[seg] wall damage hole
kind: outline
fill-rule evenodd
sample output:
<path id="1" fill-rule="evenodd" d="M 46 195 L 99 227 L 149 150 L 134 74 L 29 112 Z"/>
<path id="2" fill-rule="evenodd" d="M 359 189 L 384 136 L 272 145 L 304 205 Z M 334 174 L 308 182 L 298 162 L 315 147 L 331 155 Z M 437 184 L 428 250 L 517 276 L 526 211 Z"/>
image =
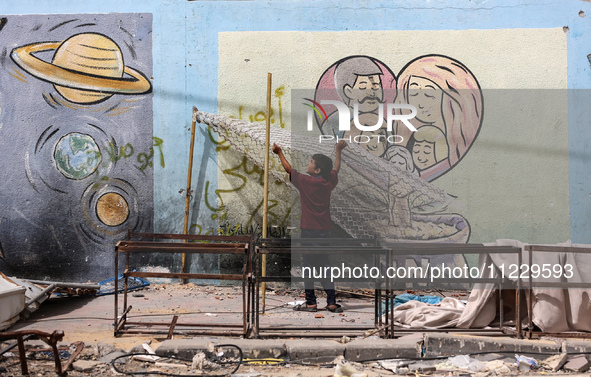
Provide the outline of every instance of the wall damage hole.
<path id="1" fill-rule="evenodd" d="M 564 25 L 563 30 L 565 33 L 569 32 L 569 30 L 570 30 L 568 26 L 565 26 Z"/>

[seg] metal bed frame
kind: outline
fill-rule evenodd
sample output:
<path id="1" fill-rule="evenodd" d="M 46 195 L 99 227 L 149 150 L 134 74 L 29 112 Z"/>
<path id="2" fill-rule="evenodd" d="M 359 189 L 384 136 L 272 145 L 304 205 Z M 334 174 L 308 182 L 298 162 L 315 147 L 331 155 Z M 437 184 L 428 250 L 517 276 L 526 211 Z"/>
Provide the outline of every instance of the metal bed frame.
<path id="1" fill-rule="evenodd" d="M 252 324 L 248 321 L 252 310 L 250 297 L 252 289 L 249 285 L 251 269 L 250 252 L 253 240 L 252 236 L 223 236 L 139 233 L 130 233 L 127 240 L 119 241 L 115 248 L 115 258 L 114 333 L 115 337 L 124 334 L 167 334 L 170 340 L 177 327 L 197 328 L 193 330 L 184 330 L 182 334 L 193 335 L 239 335 L 246 336 Z M 146 278 L 153 277 L 162 278 L 232 280 L 242 282 L 242 302 L 243 320 L 241 324 L 187 323 L 178 322 L 179 317 L 175 315 L 170 323 L 146 322 L 133 322 L 128 320 L 127 316 L 132 307 L 128 303 L 128 279 L 133 277 Z M 132 271 L 130 265 L 130 254 L 145 254 L 146 253 L 190 254 L 231 254 L 243 256 L 243 269 L 241 274 L 190 273 L 140 272 Z M 119 257 L 121 253 L 125 254 L 124 285 L 122 294 L 123 298 L 123 312 L 119 312 L 119 289 L 118 285 L 119 267 Z M 165 327 L 165 330 L 152 330 L 153 327 Z M 225 331 L 212 329 L 225 327 Z M 148 239 L 151 241 L 143 241 L 134 239 Z"/>

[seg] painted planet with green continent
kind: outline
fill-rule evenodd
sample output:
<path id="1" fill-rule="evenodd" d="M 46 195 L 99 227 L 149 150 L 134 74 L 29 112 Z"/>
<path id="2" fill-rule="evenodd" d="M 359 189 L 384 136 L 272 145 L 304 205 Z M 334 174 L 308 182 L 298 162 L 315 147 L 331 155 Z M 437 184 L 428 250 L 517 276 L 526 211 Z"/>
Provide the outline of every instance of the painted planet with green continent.
<path id="1" fill-rule="evenodd" d="M 86 178 L 95 172 L 98 167 L 101 160 L 100 150 L 92 137 L 88 135 L 80 133 L 70 133 L 61 138 L 54 149 L 54 159 L 58 170 L 67 178 L 78 180 Z"/>

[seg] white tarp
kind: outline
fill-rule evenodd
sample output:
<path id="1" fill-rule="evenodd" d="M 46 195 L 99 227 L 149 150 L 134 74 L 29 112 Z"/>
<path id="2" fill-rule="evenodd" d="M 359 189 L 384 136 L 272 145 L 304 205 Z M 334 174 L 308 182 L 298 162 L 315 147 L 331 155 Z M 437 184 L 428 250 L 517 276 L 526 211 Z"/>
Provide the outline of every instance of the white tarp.
<path id="1" fill-rule="evenodd" d="M 20 313 L 25 309 L 25 294 L 26 288 L 13 282 L 3 274 L 0 272 L 0 330 L 4 330 L 8 328 L 13 324 L 19 320 Z"/>
<path id="2" fill-rule="evenodd" d="M 540 267 L 547 266 L 553 274 L 561 269 L 554 266 L 567 266 L 572 273 L 561 273 L 559 277 L 553 276 L 547 278 L 539 277 L 533 282 L 550 283 L 586 283 L 588 287 L 565 288 L 551 287 L 533 287 L 533 297 L 532 322 L 543 331 L 553 333 L 572 331 L 591 331 L 591 256 L 587 253 L 565 252 L 534 252 L 532 264 Z M 481 328 L 492 325 L 493 321 L 498 320 L 499 308 L 499 300 L 497 286 L 492 284 L 477 284 L 472 290 L 466 305 L 454 299 L 446 299 L 436 306 L 416 301 L 408 302 L 397 307 L 394 314 L 394 319 L 399 325 L 410 328 Z M 489 268 L 491 264 L 498 267 L 504 265 L 505 273 L 509 273 L 509 266 L 518 264 L 517 254 L 482 254 L 479 259 L 479 267 Z M 503 291 L 505 324 L 515 323 L 515 290 Z M 522 264 L 529 264 L 528 253 L 524 250 L 527 245 L 515 240 L 499 240 L 485 246 L 516 246 L 522 248 Z M 523 290 L 522 311 L 522 321 L 528 316 L 526 303 L 527 291 Z M 568 243 L 547 246 L 591 248 L 591 246 Z M 521 272 L 527 268 L 518 270 Z"/>

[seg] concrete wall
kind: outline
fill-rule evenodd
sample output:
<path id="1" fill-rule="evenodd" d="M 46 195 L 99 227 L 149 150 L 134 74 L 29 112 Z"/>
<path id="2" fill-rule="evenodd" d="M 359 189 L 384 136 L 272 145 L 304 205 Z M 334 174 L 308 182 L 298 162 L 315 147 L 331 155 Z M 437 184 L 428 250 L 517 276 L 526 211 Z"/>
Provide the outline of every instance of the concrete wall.
<path id="1" fill-rule="evenodd" d="M 0 173 L 0 242 L 4 256 L 0 268 L 15 274 L 54 279 L 95 280 L 111 277 L 113 246 L 129 228 L 140 231 L 182 232 L 189 149 L 192 106 L 208 112 L 264 122 L 267 72 L 273 73 L 272 127 L 290 130 L 299 99 L 292 98 L 292 90 L 312 90 L 329 77 L 335 64 L 353 56 L 366 56 L 380 63 L 390 84 L 401 81 L 409 64 L 426 55 L 441 56 L 466 68 L 478 84 L 483 106 L 476 132 L 440 176 L 423 179 L 426 187 L 435 187 L 456 198 L 452 212 L 469 223 L 468 234 L 460 242 L 490 242 L 503 237 L 538 243 L 576 242 L 591 243 L 589 228 L 591 175 L 586 174 L 591 133 L 586 112 L 591 82 L 587 43 L 590 33 L 591 4 L 584 1 L 554 1 L 537 5 L 522 1 L 362 1 L 136 1 L 126 0 L 94 2 L 62 1 L 55 3 L 27 0 L 18 2 L 0 1 L 4 13 L 0 26 L 0 150 L 5 162 Z M 262 192 L 260 169 L 221 139 L 199 125 L 194 156 L 190 226 L 193 233 L 260 225 Z M 57 90 L 54 67 L 47 77 L 10 57 L 15 48 L 47 42 L 61 42 L 79 33 L 99 33 L 111 39 L 121 51 L 124 66 L 137 70 L 153 87 L 146 92 L 117 89 L 113 95 L 95 103 L 80 103 Z M 100 152 L 97 167 L 64 175 L 55 153 L 59 140 L 73 133 L 91 136 Z M 272 181 L 270 225 L 291 225 L 289 189 Z M 128 213 L 101 218 L 98 199 L 111 191 L 127 202 Z M 192 270 L 216 270 L 216 260 L 192 260 Z M 54 51 L 32 52 L 45 62 L 52 62 Z M 179 267 L 177 261 L 158 261 L 151 268 Z M 74 90 L 91 79 L 75 76 Z"/>
<path id="2" fill-rule="evenodd" d="M 127 230 L 150 231 L 153 227 L 153 166 L 166 163 L 161 157 L 158 136 L 153 136 L 152 117 L 152 13 L 105 14 L 17 15 L 3 17 L 1 34 L 2 51 L 0 145 L 3 155 L 0 233 L 5 262 L 13 272 L 29 277 L 60 279 L 101 279 L 113 265 L 113 245 L 127 235 Z"/>

